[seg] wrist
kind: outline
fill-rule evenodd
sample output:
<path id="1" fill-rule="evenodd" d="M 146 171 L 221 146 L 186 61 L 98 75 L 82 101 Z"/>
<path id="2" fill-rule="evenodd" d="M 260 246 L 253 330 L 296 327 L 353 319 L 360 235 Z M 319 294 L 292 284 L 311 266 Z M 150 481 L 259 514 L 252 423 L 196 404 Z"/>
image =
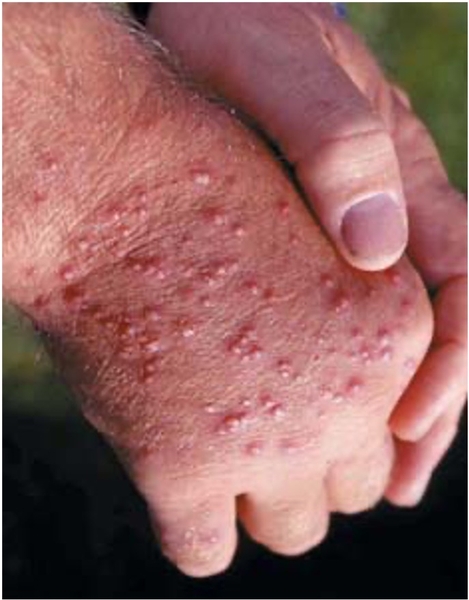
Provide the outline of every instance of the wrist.
<path id="1" fill-rule="evenodd" d="M 4 230 L 3 253 L 5 298 L 24 308 L 34 307 L 34 299 L 46 293 L 58 269 L 67 261 L 78 259 L 85 269 L 91 269 L 102 260 L 103 246 L 96 243 L 93 256 L 84 261 L 80 254 L 87 242 L 76 234 L 81 229 L 97 230 L 92 222 L 103 218 L 101 207 L 125 205 L 152 176 L 151 186 L 156 187 L 162 175 L 162 157 L 169 145 L 168 131 L 181 99 L 166 69 L 115 16 L 95 5 L 41 5 L 26 12 L 21 6 L 7 9 L 4 48 L 4 202 L 3 206 Z M 61 38 L 59 22 L 64 19 L 70 21 L 72 35 Z M 133 234 L 131 225 L 120 231 L 122 241 Z M 158 202 L 152 202 L 152 212 L 157 213 Z M 166 100 L 171 96 L 171 109 Z"/>
<path id="2" fill-rule="evenodd" d="M 88 291 L 105 284 L 107 301 L 118 302 L 124 285 L 137 295 L 140 283 L 127 280 L 126 263 L 143 254 L 159 255 L 161 247 L 169 245 L 181 231 L 183 215 L 189 229 L 191 214 L 198 214 L 202 202 L 212 202 L 214 198 L 251 197 L 268 185 L 263 178 L 252 182 L 252 160 L 260 155 L 257 144 L 246 144 L 238 126 L 224 112 L 197 98 L 196 93 L 185 90 L 145 45 L 112 19 L 99 13 L 99 27 L 95 31 L 97 14 L 96 7 L 88 27 L 82 23 L 79 29 L 89 35 L 87 48 L 96 43 L 85 66 L 67 63 L 84 82 L 86 93 L 71 99 L 64 93 L 62 80 L 48 73 L 49 82 L 35 100 L 39 107 L 24 107 L 28 127 L 15 130 L 17 82 L 11 73 L 14 53 L 7 54 L 6 123 L 11 126 L 5 140 L 7 155 L 5 174 L 6 198 L 4 213 L 7 235 L 4 241 L 4 286 L 6 299 L 17 305 L 47 329 L 71 318 L 71 306 L 77 299 L 77 281 L 86 281 Z M 97 74 L 94 65 L 107 61 L 106 70 Z M 61 96 L 58 110 L 54 103 L 54 85 Z M 45 194 L 45 198 L 35 199 L 36 192 Z M 55 110 L 52 125 L 47 117 Z M 210 178 L 210 191 L 203 181 Z"/>

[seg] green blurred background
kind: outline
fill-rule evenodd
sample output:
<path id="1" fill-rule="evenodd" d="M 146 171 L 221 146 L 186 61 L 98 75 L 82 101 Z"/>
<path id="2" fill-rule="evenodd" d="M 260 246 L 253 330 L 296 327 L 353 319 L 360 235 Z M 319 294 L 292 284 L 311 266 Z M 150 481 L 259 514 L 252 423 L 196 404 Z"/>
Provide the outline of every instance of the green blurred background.
<path id="1" fill-rule="evenodd" d="M 348 3 L 352 21 L 365 37 L 392 79 L 396 80 L 410 95 L 414 108 L 432 132 L 445 162 L 452 182 L 463 191 L 467 192 L 467 3 L 399 3 Z"/>
<path id="2" fill-rule="evenodd" d="M 4 306 L 3 334 L 4 434 L 9 444 L 6 459 L 9 486 L 16 489 L 6 516 L 6 536 L 10 528 L 14 542 L 10 542 L 6 553 L 5 576 L 21 587 L 30 546 L 15 548 L 25 515 L 19 517 L 14 507 L 25 495 L 35 498 L 30 513 L 38 513 L 37 506 L 43 506 L 41 498 L 47 496 L 51 481 L 69 482 L 80 506 L 82 492 L 93 501 L 86 500 L 87 506 L 91 506 L 91 524 L 85 525 L 96 544 L 107 545 L 103 540 L 111 536 L 115 523 L 109 515 L 128 515 L 132 504 L 138 501 L 127 488 L 112 456 L 100 439 L 82 420 L 68 392 L 53 373 L 50 363 L 31 327 L 8 306 Z M 453 182 L 464 192 L 467 188 L 467 7 L 465 3 L 358 3 L 348 5 L 351 22 L 361 31 L 391 77 L 407 90 L 415 107 L 434 135 Z M 51 472 L 39 474 L 33 470 L 37 464 L 47 464 Z M 74 524 L 73 515 L 64 517 L 63 526 L 66 531 Z M 47 582 L 47 568 L 42 565 L 41 577 Z M 79 526 L 70 535 L 78 538 L 82 533 Z M 109 581 L 115 581 L 116 569 L 112 567 Z M 72 574 L 80 558 L 74 555 Z M 129 520 L 135 530 L 134 515 Z M 140 520 L 141 530 L 145 531 L 145 523 Z M 63 488 L 59 488 L 58 496 L 63 497 Z M 26 587 L 22 594 L 33 592 Z M 95 547 L 89 554 L 96 556 L 96 551 Z M 103 577 L 101 564 L 99 577 Z"/>

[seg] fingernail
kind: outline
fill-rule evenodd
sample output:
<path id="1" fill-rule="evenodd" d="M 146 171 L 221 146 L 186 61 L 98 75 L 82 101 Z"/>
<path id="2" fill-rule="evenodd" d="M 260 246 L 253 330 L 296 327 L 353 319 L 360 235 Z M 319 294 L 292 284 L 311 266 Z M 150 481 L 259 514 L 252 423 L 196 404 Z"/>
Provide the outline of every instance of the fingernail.
<path id="1" fill-rule="evenodd" d="M 401 210 L 391 197 L 386 194 L 378 194 L 353 205 L 344 215 L 341 228 L 342 238 L 350 253 L 358 258 L 369 259 L 392 255 L 400 251 L 406 243 L 407 237 L 407 227 Z"/>

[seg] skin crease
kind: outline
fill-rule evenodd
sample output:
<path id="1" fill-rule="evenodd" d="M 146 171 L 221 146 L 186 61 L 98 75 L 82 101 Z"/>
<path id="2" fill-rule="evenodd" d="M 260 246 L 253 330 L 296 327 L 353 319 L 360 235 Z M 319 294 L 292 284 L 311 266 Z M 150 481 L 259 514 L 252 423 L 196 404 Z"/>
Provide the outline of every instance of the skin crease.
<path id="1" fill-rule="evenodd" d="M 95 155 L 83 158 L 81 178 L 73 174 L 65 182 L 61 169 L 75 160 L 70 151 L 80 127 L 58 144 L 59 134 L 67 121 L 67 97 L 51 131 L 41 119 L 48 96 L 37 95 L 38 110 L 25 110 L 26 134 L 19 143 L 11 125 L 20 113 L 7 100 L 21 97 L 18 87 L 6 90 L 6 165 L 18 164 L 18 174 L 7 168 L 5 177 L 7 238 L 4 250 L 6 295 L 42 328 L 61 373 L 80 397 L 85 415 L 113 445 L 147 502 L 165 553 L 186 573 L 201 577 L 227 568 L 235 548 L 235 498 L 241 518 L 252 537 L 276 551 L 294 555 L 318 543 L 326 533 L 329 511 L 355 512 L 373 505 L 383 494 L 394 457 L 387 419 L 426 351 L 432 334 L 432 316 L 425 289 L 406 258 L 386 273 L 359 273 L 337 256 L 292 185 L 262 144 L 225 112 L 177 85 L 169 75 L 152 68 L 150 89 L 144 71 L 153 60 L 115 21 L 96 24 L 96 7 L 72 15 L 83 20 L 79 29 L 94 53 L 124 66 L 133 90 L 142 82 L 142 97 L 128 101 L 142 112 L 130 124 L 122 118 L 130 111 L 119 108 L 108 119 L 114 126 L 99 146 L 101 178 L 94 174 Z M 40 147 L 50 150 L 47 161 L 29 141 L 32 130 L 40 131 Z M 154 115 L 161 97 L 171 97 L 172 111 Z M 32 218 L 44 225 L 39 241 L 30 235 Z M 83 83 L 101 97 L 99 75 Z M 139 53 L 139 62 L 129 58 L 128 46 Z M 35 181 L 40 163 L 49 173 Z M 17 181 L 24 178 L 21 194 L 15 196 Z M 21 217 L 14 206 L 24 198 Z M 114 144 L 122 133 L 125 144 Z M 30 278 L 16 276 L 29 270 Z"/>

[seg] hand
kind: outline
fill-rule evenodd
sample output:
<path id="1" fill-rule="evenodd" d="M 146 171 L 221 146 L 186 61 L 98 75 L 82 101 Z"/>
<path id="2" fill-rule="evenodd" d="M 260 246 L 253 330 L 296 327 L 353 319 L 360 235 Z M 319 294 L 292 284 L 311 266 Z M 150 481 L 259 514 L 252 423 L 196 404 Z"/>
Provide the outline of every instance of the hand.
<path id="1" fill-rule="evenodd" d="M 433 470 L 454 436 L 467 391 L 466 374 L 466 242 L 467 220 L 464 200 L 450 186 L 432 140 L 413 113 L 406 95 L 386 80 L 364 44 L 327 4 L 266 4 L 183 5 L 154 4 L 147 26 L 170 50 L 177 54 L 195 77 L 256 120 L 291 162 L 316 215 L 344 258 L 361 269 L 379 269 L 390 265 L 404 248 L 407 238 L 404 214 L 404 197 L 409 217 L 409 252 L 430 290 L 435 291 L 436 329 L 431 351 L 393 415 L 391 426 L 398 440 L 399 453 L 388 498 L 399 505 L 418 502 Z M 395 204 L 379 207 L 375 199 L 371 204 L 359 203 L 366 197 L 384 198 L 386 194 Z"/>
<path id="2" fill-rule="evenodd" d="M 236 543 L 236 512 L 253 538 L 281 553 L 295 554 L 317 544 L 325 533 L 330 511 L 353 512 L 371 506 L 383 495 L 394 457 L 388 426 L 389 415 L 427 349 L 431 334 L 431 312 L 424 289 L 409 263 L 403 259 L 393 273 L 362 273 L 342 262 L 317 227 L 293 187 L 261 143 L 224 112 L 184 89 L 145 46 L 97 5 L 8 6 L 5 34 L 4 150 L 5 286 L 7 298 L 32 317 L 47 335 L 51 351 L 65 378 L 81 397 L 85 413 L 114 447 L 145 498 L 165 552 L 186 573 L 205 576 L 227 567 Z M 60 25 L 66 19 L 75 21 L 74 37 L 62 39 Z M 67 57 L 65 78 L 56 57 Z"/>
<path id="3" fill-rule="evenodd" d="M 336 256 L 277 165 L 251 136 L 234 126 L 227 117 L 214 111 L 197 125 L 206 131 L 194 171 L 183 159 L 181 167 L 169 157 L 168 180 L 155 186 L 150 175 L 124 195 L 114 195 L 70 232 L 65 253 L 71 258 L 55 264 L 42 309 L 26 308 L 50 337 L 51 352 L 63 375 L 82 400 L 85 415 L 113 445 L 145 499 L 164 552 L 185 574 L 206 576 L 227 568 L 236 546 L 236 515 L 254 539 L 283 555 L 302 553 L 320 542 L 326 534 L 330 511 L 357 512 L 373 506 L 384 494 L 395 455 L 387 423 L 391 411 L 424 354 L 431 336 L 431 314 L 424 289 L 407 261 L 402 260 L 393 274 L 367 274 L 352 270 Z M 101 243 L 107 250 L 82 274 L 90 256 L 80 248 L 84 241 L 92 248 Z M 187 125 L 198 105 L 192 101 L 182 122 Z M 193 150 L 198 146 L 196 130 L 191 126 Z M 152 206 L 168 207 L 155 218 Z M 147 210 L 150 217 L 142 222 L 139 215 Z M 128 227 L 128 236 L 123 238 L 119 228 Z"/>
<path id="4" fill-rule="evenodd" d="M 391 428 L 397 439 L 397 458 L 387 496 L 394 504 L 412 505 L 418 502 L 424 493 L 432 473 L 456 435 L 459 419 L 467 397 L 467 222 L 466 205 L 461 195 L 451 187 L 431 137 L 411 109 L 409 101 L 401 91 L 394 89 L 392 93 L 392 103 L 395 122 L 395 142 L 401 166 L 410 219 L 409 254 L 427 285 L 434 295 L 435 332 L 429 353 L 396 408 L 390 422 Z"/>
<path id="5" fill-rule="evenodd" d="M 356 267 L 368 270 L 378 270 L 392 265 L 403 253 L 407 240 L 407 216 L 397 156 L 388 125 L 376 105 L 385 84 L 376 63 L 353 31 L 336 17 L 331 6 L 323 3 L 239 4 L 198 4 L 156 3 L 150 11 L 148 29 L 174 53 L 196 78 L 254 120 L 293 165 L 301 185 L 316 215 L 333 243 L 346 260 Z"/>

